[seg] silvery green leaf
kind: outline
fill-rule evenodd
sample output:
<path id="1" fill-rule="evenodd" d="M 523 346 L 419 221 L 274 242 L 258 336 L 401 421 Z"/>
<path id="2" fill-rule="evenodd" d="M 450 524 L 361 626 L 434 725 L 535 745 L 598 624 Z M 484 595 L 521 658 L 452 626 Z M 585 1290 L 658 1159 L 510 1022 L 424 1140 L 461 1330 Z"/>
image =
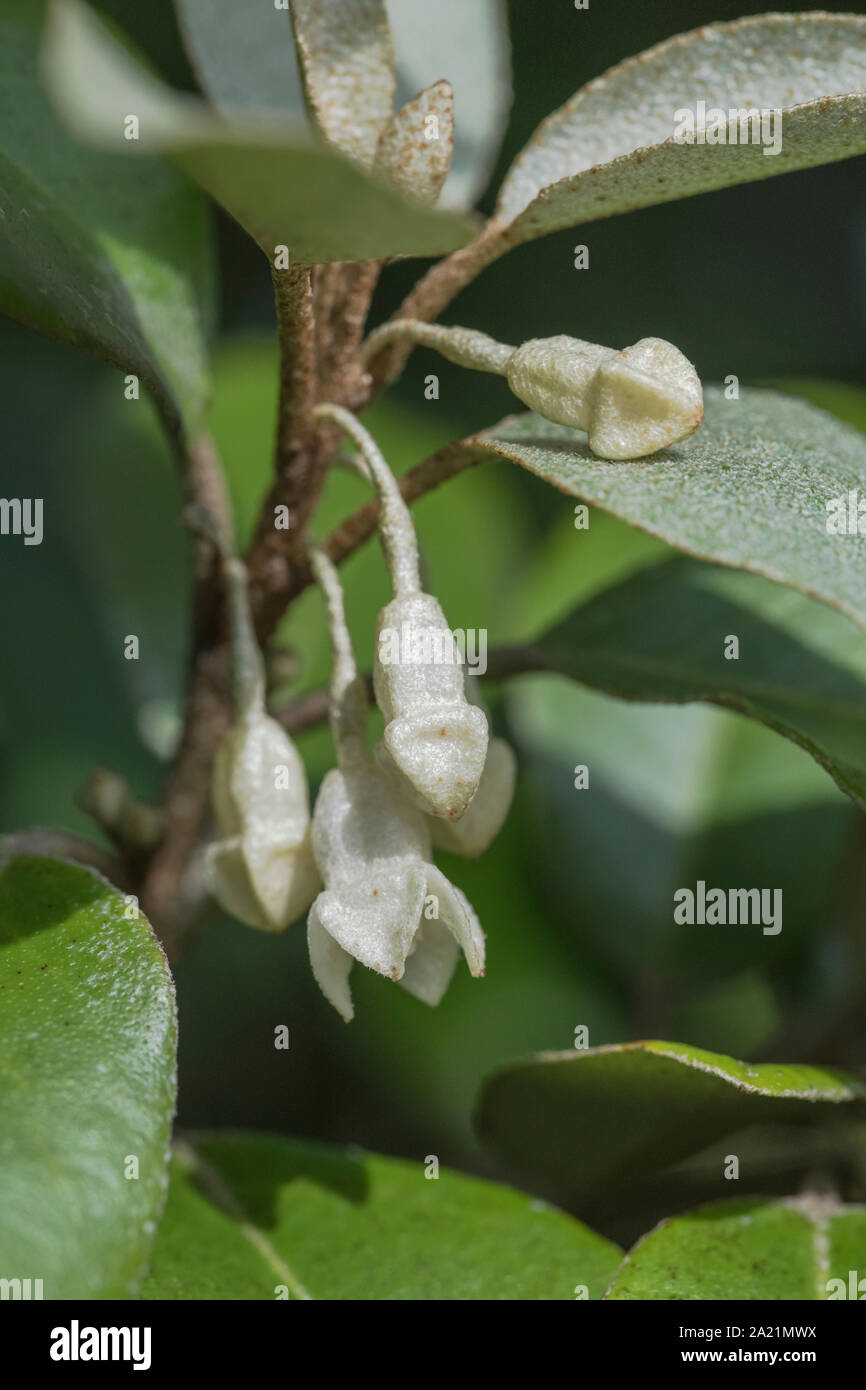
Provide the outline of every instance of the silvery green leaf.
<path id="1" fill-rule="evenodd" d="M 406 199 L 300 127 L 289 129 L 283 116 L 251 113 L 228 121 L 193 97 L 176 93 L 141 69 L 79 0 L 54 0 L 50 12 L 45 55 L 45 69 L 50 91 L 67 124 L 84 141 L 123 156 L 163 152 L 222 204 L 269 253 L 284 244 L 298 260 L 315 262 L 443 253 L 462 245 L 472 233 L 472 224 L 457 215 L 426 208 Z M 128 138 L 128 116 L 138 119 L 137 138 Z"/>
<path id="2" fill-rule="evenodd" d="M 397 189 L 431 207 L 437 202 L 448 175 L 454 148 L 454 111 L 453 92 L 449 83 L 443 79 L 422 92 L 394 114 L 382 131 L 377 144 L 375 162 L 377 170 Z"/>
<path id="3" fill-rule="evenodd" d="M 866 151 L 866 17 L 817 13 L 753 15 L 733 22 L 709 25 L 675 37 L 621 63 L 580 90 L 540 125 L 504 180 L 495 214 L 513 245 L 562 228 L 646 206 L 841 159 Z M 707 124 L 706 112 L 752 109 L 781 112 L 781 149 L 770 155 L 773 126 L 762 132 L 762 142 L 734 143 L 730 127 L 724 143 L 678 143 L 674 136 L 684 111 L 694 111 L 696 135 Z M 704 123 L 697 102 L 704 102 Z"/>
<path id="4" fill-rule="evenodd" d="M 388 10 L 397 59 L 397 103 L 405 103 L 421 89 L 446 78 L 453 88 L 455 107 L 455 144 L 453 162 L 440 201 L 442 206 L 459 208 L 472 206 L 485 187 L 497 154 L 511 103 L 510 53 L 506 4 L 501 0 L 447 0 L 388 0 Z"/>
<path id="5" fill-rule="evenodd" d="M 372 161 L 380 134 L 392 113 L 396 84 L 393 47 L 384 0 L 290 0 L 293 25 L 303 84 L 310 112 L 317 129 L 333 146 L 367 166 Z"/>
<path id="6" fill-rule="evenodd" d="M 612 463 L 592 456 L 584 434 L 531 415 L 512 416 L 466 441 L 466 448 L 512 460 L 556 486 L 701 559 L 752 571 L 820 598 L 866 627 L 866 588 L 863 583 L 862 538 L 857 534 L 827 534 L 836 506 L 849 513 L 849 492 L 866 500 L 866 440 L 860 432 L 804 401 L 768 391 L 743 389 L 738 399 L 728 399 L 720 388 L 705 388 L 705 423 L 690 439 L 639 460 Z"/>
<path id="7" fill-rule="evenodd" d="M 304 99 L 289 10 L 263 3 L 254 8 L 237 0 L 174 0 L 179 27 L 186 49 L 202 90 L 216 109 L 226 113 L 233 113 L 245 108 L 283 113 L 292 122 L 306 124 Z"/>

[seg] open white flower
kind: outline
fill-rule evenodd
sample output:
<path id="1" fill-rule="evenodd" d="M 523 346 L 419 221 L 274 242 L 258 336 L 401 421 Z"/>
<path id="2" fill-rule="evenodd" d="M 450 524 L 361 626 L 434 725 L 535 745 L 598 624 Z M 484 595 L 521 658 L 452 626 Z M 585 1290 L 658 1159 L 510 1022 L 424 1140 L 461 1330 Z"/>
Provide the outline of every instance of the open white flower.
<path id="1" fill-rule="evenodd" d="M 423 815 L 404 800 L 370 759 L 365 740 L 366 698 L 356 670 L 343 612 L 342 594 L 334 567 L 320 549 L 312 550 L 313 569 L 327 596 L 335 655 L 331 691 L 332 724 L 339 766 L 325 777 L 314 809 L 312 837 L 314 855 L 325 885 L 308 914 L 308 938 L 312 971 L 323 993 L 347 1021 L 354 1016 L 348 977 L 355 960 L 397 982 L 424 1002 L 435 1006 L 445 992 L 462 949 L 471 973 L 479 977 L 484 971 L 484 936 L 466 897 L 431 862 L 431 837 Z"/>
<path id="2" fill-rule="evenodd" d="M 218 838 L 206 849 L 205 870 L 211 892 L 228 912 L 250 926 L 267 931 L 283 930 L 307 910 L 321 884 L 312 851 L 308 787 L 304 765 L 292 740 L 277 722 L 266 713 L 264 669 L 249 620 L 246 598 L 246 574 L 239 560 L 225 563 L 230 595 L 237 720 L 220 742 L 214 761 L 212 795 Z"/>

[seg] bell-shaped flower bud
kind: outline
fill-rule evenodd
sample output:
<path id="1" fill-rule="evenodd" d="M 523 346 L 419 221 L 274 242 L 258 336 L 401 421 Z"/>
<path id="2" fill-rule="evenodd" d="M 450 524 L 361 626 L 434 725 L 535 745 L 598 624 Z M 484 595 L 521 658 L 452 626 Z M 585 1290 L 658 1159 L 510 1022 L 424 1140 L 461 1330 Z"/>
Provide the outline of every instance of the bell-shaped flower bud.
<path id="1" fill-rule="evenodd" d="M 656 338 L 645 338 L 621 351 L 562 335 L 529 341 L 514 349 L 473 330 L 399 319 L 384 324 L 370 335 L 363 350 L 366 364 L 394 341 L 407 340 L 435 349 L 459 365 L 505 376 L 513 393 L 535 412 L 554 422 L 587 431 L 590 449 L 600 457 L 612 460 L 638 459 L 689 437 L 703 422 L 702 386 L 693 365 L 672 343 Z"/>
<path id="2" fill-rule="evenodd" d="M 389 785 L 367 753 L 364 730 L 366 714 L 362 683 L 358 680 L 342 607 L 342 595 L 334 567 L 319 548 L 311 551 L 311 564 L 327 596 L 335 655 L 331 692 L 331 716 L 339 767 L 325 776 L 313 815 L 313 850 L 325 887 L 308 914 L 308 938 L 312 971 L 323 993 L 347 1021 L 354 1016 L 348 977 L 355 960 L 399 983 L 423 1001 L 435 1005 L 445 992 L 461 949 L 473 976 L 484 974 L 484 937 L 474 913 L 464 897 L 431 862 L 430 832 L 424 817 Z"/>
<path id="3" fill-rule="evenodd" d="M 386 721 L 383 742 L 391 759 L 405 779 L 407 794 L 419 810 L 452 821 L 463 816 L 478 788 L 487 754 L 488 724 L 484 713 L 466 700 L 464 672 L 458 648 L 437 599 L 418 592 L 395 598 L 379 615 L 373 673 L 375 697 Z"/>
<path id="4" fill-rule="evenodd" d="M 312 851 L 308 785 L 304 765 L 291 738 L 265 710 L 265 678 L 262 660 L 253 636 L 247 607 L 245 571 L 239 561 L 227 561 L 226 572 L 230 595 L 237 718 L 221 741 L 213 763 L 212 798 L 218 838 L 206 851 L 205 868 L 212 893 L 227 911 L 249 925 L 267 931 L 283 930 L 307 910 L 321 884 Z"/>
<path id="5" fill-rule="evenodd" d="M 690 436 L 703 421 L 702 386 L 693 365 L 674 345 L 657 338 L 646 338 L 620 352 L 561 335 L 553 338 L 529 340 L 515 351 L 505 372 L 510 389 L 529 407 L 554 422 L 587 430 L 590 448 L 600 457 L 618 461 L 639 458 Z"/>
<path id="6" fill-rule="evenodd" d="M 437 599 L 421 591 L 416 538 L 410 515 L 393 475 L 373 440 L 350 413 L 336 406 L 321 405 L 316 413 L 337 423 L 359 444 L 361 472 L 377 485 L 381 499 L 380 535 L 396 595 L 381 613 L 377 627 L 377 647 L 374 659 L 374 691 L 386 722 L 384 744 L 396 769 L 403 775 L 407 797 L 423 812 L 454 821 L 464 814 L 480 781 L 487 749 L 488 731 L 486 716 L 466 700 L 461 655 Z"/>

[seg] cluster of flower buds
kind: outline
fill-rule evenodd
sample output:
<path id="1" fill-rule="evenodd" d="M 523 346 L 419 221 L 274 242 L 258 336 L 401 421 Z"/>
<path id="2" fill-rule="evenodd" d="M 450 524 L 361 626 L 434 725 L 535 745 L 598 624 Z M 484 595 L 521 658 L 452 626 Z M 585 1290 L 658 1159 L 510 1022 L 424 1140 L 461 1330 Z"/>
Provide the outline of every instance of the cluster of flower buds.
<path id="1" fill-rule="evenodd" d="M 439 1003 L 462 953 L 473 976 L 484 974 L 484 934 L 467 899 L 432 862 L 432 845 L 473 858 L 483 852 L 501 828 L 512 799 L 516 766 L 513 753 L 503 739 L 490 737 L 488 714 L 465 674 L 458 646 L 437 600 L 421 589 L 417 541 L 410 515 L 394 477 L 372 438 L 348 410 L 321 404 L 315 414 L 338 425 L 359 447 L 351 461 L 377 489 L 381 500 L 379 531 L 395 594 L 379 617 L 373 675 L 376 698 L 385 720 L 384 734 L 371 755 L 366 741 L 367 694 L 357 670 L 336 569 L 322 548 L 310 546 L 310 564 L 325 596 L 333 649 L 330 714 L 338 765 L 324 778 L 310 823 L 306 776 L 299 754 L 281 726 L 266 713 L 264 669 L 250 621 L 244 567 L 234 558 L 224 561 L 231 615 L 236 722 L 220 744 L 214 767 L 213 802 L 219 837 L 207 850 L 206 867 L 212 892 L 225 908 L 250 926 L 279 931 L 308 910 L 308 939 L 312 971 L 323 993 L 347 1021 L 354 1015 L 348 977 L 354 960 L 389 978 L 429 1005 Z"/>
<path id="2" fill-rule="evenodd" d="M 252 927 L 271 932 L 282 930 L 306 912 L 321 883 L 312 852 L 308 785 L 303 761 L 290 737 L 266 711 L 264 667 L 248 613 L 246 572 L 240 561 L 229 558 L 224 563 L 231 619 L 235 721 L 218 746 L 213 768 L 212 801 L 218 836 L 206 851 L 205 870 L 210 890 L 226 911 Z"/>
<path id="3" fill-rule="evenodd" d="M 397 982 L 425 1003 L 437 1005 L 447 987 L 462 949 L 471 974 L 481 976 L 484 969 L 484 937 L 475 914 L 464 896 L 433 863 L 430 831 L 424 815 L 391 786 L 368 752 L 366 741 L 366 693 L 358 677 L 344 615 L 342 593 L 334 567 L 323 551 L 313 548 L 310 561 L 327 598 L 334 653 L 331 689 L 331 720 L 338 764 L 323 780 L 313 815 L 313 850 L 325 885 L 308 914 L 308 939 L 312 971 L 323 993 L 347 1021 L 354 1016 L 348 976 L 355 960 Z"/>
<path id="4" fill-rule="evenodd" d="M 587 431 L 589 447 L 599 457 L 615 461 L 637 459 L 690 437 L 703 421 L 702 385 L 693 365 L 674 345 L 657 338 L 645 338 L 621 352 L 564 335 L 529 340 L 517 348 L 501 344 L 481 332 L 398 318 L 373 331 L 365 345 L 364 360 L 369 363 L 386 345 L 405 340 L 435 349 L 456 364 L 505 376 L 511 391 L 533 411 L 556 423 Z"/>
<path id="5" fill-rule="evenodd" d="M 385 720 L 384 736 L 370 757 L 366 741 L 366 694 L 357 674 L 337 572 L 324 552 L 314 547 L 310 562 L 326 597 L 334 655 L 330 715 L 339 765 L 323 781 L 313 816 L 313 850 L 325 886 L 308 915 L 308 936 L 312 969 L 323 992 L 347 1020 L 353 1015 L 347 976 L 355 959 L 397 982 L 427 1004 L 439 1003 L 462 951 L 472 975 L 484 974 L 484 935 L 467 899 L 432 862 L 432 844 L 474 857 L 488 846 L 506 818 L 513 792 L 515 760 L 504 740 L 490 739 L 488 715 L 467 683 L 457 647 L 438 601 L 421 590 L 417 542 L 411 518 L 395 479 L 375 443 L 352 414 L 336 406 L 318 406 L 318 416 L 337 423 L 359 448 L 352 462 L 380 493 L 380 535 L 395 594 L 378 619 L 373 689 Z"/>

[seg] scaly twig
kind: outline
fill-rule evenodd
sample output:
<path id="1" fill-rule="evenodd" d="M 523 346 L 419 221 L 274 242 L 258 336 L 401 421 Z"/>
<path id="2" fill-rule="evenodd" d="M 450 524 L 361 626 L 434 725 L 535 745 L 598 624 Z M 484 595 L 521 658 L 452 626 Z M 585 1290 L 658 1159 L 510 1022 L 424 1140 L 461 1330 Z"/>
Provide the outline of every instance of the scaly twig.
<path id="1" fill-rule="evenodd" d="M 205 509 L 215 529 L 219 544 L 196 532 L 193 604 L 188 689 L 183 736 L 165 787 L 162 812 L 162 836 L 139 881 L 138 890 L 143 909 L 157 929 L 171 959 L 188 903 L 185 882 L 187 869 L 207 816 L 210 766 L 217 743 L 232 717 L 227 678 L 227 645 L 219 547 L 233 548 L 233 525 L 223 472 L 213 441 L 205 434 L 187 448 L 178 434 L 174 437 L 188 502 Z"/>
<path id="2" fill-rule="evenodd" d="M 512 245 L 507 228 L 491 219 L 474 241 L 435 264 L 417 284 L 393 315 L 393 319 L 417 319 L 427 322 L 436 319 L 445 307 L 485 268 L 506 253 Z M 369 365 L 371 380 L 368 401 L 377 395 L 398 376 L 412 349 L 412 343 L 395 343 L 385 348 Z"/>
<path id="3" fill-rule="evenodd" d="M 265 498 L 247 558 L 251 587 L 251 600 L 258 633 L 262 639 L 271 634 L 284 609 L 305 528 L 323 486 L 329 451 L 337 446 L 322 430 L 317 434 L 312 417 L 316 388 L 316 351 L 311 270 L 306 265 L 292 264 L 288 269 L 273 270 L 280 362 L 279 400 L 276 437 L 275 479 Z M 287 516 L 289 526 L 277 527 L 277 517 Z"/>

